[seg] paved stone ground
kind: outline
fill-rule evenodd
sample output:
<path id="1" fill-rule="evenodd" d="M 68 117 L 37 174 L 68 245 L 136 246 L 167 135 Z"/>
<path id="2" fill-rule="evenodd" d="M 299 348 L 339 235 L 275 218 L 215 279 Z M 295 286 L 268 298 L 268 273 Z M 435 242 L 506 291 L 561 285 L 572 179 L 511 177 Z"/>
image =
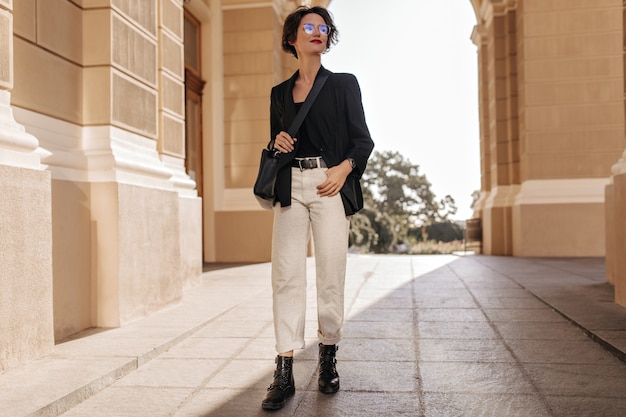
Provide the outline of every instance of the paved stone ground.
<path id="1" fill-rule="evenodd" d="M 310 279 L 306 350 L 297 352 L 295 362 L 296 394 L 282 411 L 263 412 L 259 405 L 272 376 L 275 355 L 271 311 L 270 264 L 261 264 L 205 271 L 203 287 L 188 290 L 181 304 L 120 329 L 103 330 L 57 345 L 53 356 L 0 374 L 0 416 L 130 417 L 155 416 L 181 417 L 280 416 L 399 416 L 450 417 L 493 416 L 501 417 L 572 416 L 622 417 L 626 415 L 626 309 L 613 304 L 613 288 L 604 282 L 604 260 L 599 258 L 573 259 L 529 259 L 476 256 L 384 256 L 350 255 L 346 290 L 347 320 L 338 355 L 341 390 L 332 396 L 317 392 L 314 279 Z M 313 260 L 309 261 L 309 277 L 314 277 Z"/>

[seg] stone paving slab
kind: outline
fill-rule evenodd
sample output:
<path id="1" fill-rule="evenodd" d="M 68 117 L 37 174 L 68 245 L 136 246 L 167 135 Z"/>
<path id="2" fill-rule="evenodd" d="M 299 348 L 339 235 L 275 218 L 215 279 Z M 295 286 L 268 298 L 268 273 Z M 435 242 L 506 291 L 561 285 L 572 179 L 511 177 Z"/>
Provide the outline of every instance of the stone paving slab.
<path id="1" fill-rule="evenodd" d="M 534 394 L 514 394 L 450 393 L 428 393 L 424 395 L 425 408 L 424 415 L 431 416 L 447 416 L 480 417 L 486 416 L 503 417 L 550 417 L 554 416 L 541 396 Z M 569 416 L 579 416 L 577 413 Z"/>
<path id="2" fill-rule="evenodd" d="M 246 275 L 226 270 L 205 281 L 203 287 L 188 289 L 181 303 L 121 328 L 89 330 L 56 345 L 52 355 L 0 374 L 0 417 L 43 416 L 57 416 L 90 398 L 122 378 L 130 374 L 187 339 L 194 333 L 234 307 L 251 299 L 260 292 L 266 291 L 266 287 L 256 279 L 257 274 L 267 274 L 267 265 L 247 266 Z M 237 297 L 232 297 L 234 287 L 237 291 Z"/>
<path id="3" fill-rule="evenodd" d="M 4 417 L 40 415 L 45 416 L 56 416 L 69 409 L 80 404 L 86 399 L 113 383 L 121 377 L 130 373 L 137 368 L 137 362 L 135 358 L 121 357 L 60 357 L 52 356 L 0 374 L 0 416 Z"/>
<path id="4" fill-rule="evenodd" d="M 232 416 L 402 416 L 439 417 L 496 416 L 500 417 L 573 416 L 624 417 L 626 408 L 626 365 L 619 354 L 626 339 L 626 310 L 609 302 L 611 287 L 604 284 L 602 259 L 528 259 L 476 256 L 390 256 L 350 255 L 348 264 L 345 335 L 338 352 L 338 366 L 343 386 L 335 396 L 318 393 L 316 375 L 317 355 L 314 280 L 309 280 L 305 349 L 295 353 L 296 394 L 283 409 L 269 414 L 261 410 L 260 403 L 273 372 L 274 345 L 268 263 L 205 271 L 203 287 L 188 289 L 181 304 L 120 329 L 93 332 L 57 345 L 52 356 L 0 374 L 0 416 L 138 417 L 149 416 L 187 417 Z M 309 278 L 314 276 L 314 262 L 308 261 Z"/>
<path id="5" fill-rule="evenodd" d="M 626 363 L 626 309 L 614 303 L 614 287 L 605 281 L 604 258 L 545 258 L 531 259 L 496 257 L 491 258 L 482 256 L 475 259 L 513 281 L 544 303 L 575 324 L 592 338 Z"/>

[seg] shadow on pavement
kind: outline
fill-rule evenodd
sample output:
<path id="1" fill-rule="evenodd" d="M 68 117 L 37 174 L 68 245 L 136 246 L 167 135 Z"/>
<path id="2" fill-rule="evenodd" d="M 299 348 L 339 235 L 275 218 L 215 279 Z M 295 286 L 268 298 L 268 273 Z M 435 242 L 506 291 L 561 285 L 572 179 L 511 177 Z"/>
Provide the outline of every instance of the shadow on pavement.
<path id="1" fill-rule="evenodd" d="M 346 294 L 347 315 L 344 340 L 339 344 L 338 365 L 343 385 L 339 393 L 329 396 L 318 392 L 316 371 L 317 341 L 309 328 L 306 349 L 295 355 L 296 394 L 281 411 L 265 412 L 260 405 L 266 387 L 271 382 L 273 367 L 273 339 L 267 327 L 248 343 L 266 345 L 257 351 L 267 354 L 234 357 L 240 372 L 250 377 L 244 385 L 230 384 L 227 377 L 222 382 L 214 380 L 227 375 L 219 372 L 207 387 L 197 391 L 175 416 L 213 417 L 282 415 L 287 416 L 369 416 L 394 415 L 429 416 L 468 416 L 493 415 L 510 417 L 591 415 L 624 416 L 626 411 L 626 366 L 580 331 L 574 320 L 561 314 L 537 295 L 548 296 L 564 289 L 563 282 L 592 310 L 582 292 L 606 304 L 607 288 L 602 282 L 598 260 L 541 260 L 472 256 L 458 258 L 450 256 L 398 256 L 386 259 L 356 255 L 349 260 Z M 626 332 L 626 309 L 609 307 L 615 326 Z M 316 322 L 309 320 L 306 325 L 313 328 Z"/>

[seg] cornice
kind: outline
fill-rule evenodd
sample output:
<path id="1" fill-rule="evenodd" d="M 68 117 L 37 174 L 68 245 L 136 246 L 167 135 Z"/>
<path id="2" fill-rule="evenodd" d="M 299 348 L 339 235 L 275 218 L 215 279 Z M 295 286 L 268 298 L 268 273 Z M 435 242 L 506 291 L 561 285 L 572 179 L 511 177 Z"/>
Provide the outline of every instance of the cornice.
<path id="1" fill-rule="evenodd" d="M 475 45 L 479 47 L 486 44 L 488 40 L 487 31 L 484 25 L 482 23 L 474 26 L 473 30 L 470 36 L 470 38 Z"/>
<path id="2" fill-rule="evenodd" d="M 500 15 L 505 14 L 512 10 L 515 10 L 517 7 L 518 0 L 491 0 L 491 3 L 494 15 Z"/>
<path id="3" fill-rule="evenodd" d="M 482 22 L 487 24 L 492 21 L 494 16 L 502 16 L 508 14 L 510 11 L 518 9 L 517 8 L 519 0 L 487 0 L 482 3 L 480 7 L 478 19 L 479 22 Z"/>

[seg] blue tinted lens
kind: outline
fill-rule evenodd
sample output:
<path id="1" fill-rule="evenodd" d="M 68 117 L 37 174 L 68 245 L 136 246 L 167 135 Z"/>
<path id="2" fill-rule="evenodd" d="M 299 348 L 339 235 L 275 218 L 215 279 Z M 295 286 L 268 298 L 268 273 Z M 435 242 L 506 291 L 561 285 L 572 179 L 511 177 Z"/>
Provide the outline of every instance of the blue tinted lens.
<path id="1" fill-rule="evenodd" d="M 314 33 L 315 31 L 315 25 L 311 23 L 305 23 L 303 26 L 305 33 L 309 34 L 309 35 Z M 330 30 L 329 26 L 325 24 L 320 24 L 318 27 L 320 34 L 327 35 L 329 34 Z"/>

